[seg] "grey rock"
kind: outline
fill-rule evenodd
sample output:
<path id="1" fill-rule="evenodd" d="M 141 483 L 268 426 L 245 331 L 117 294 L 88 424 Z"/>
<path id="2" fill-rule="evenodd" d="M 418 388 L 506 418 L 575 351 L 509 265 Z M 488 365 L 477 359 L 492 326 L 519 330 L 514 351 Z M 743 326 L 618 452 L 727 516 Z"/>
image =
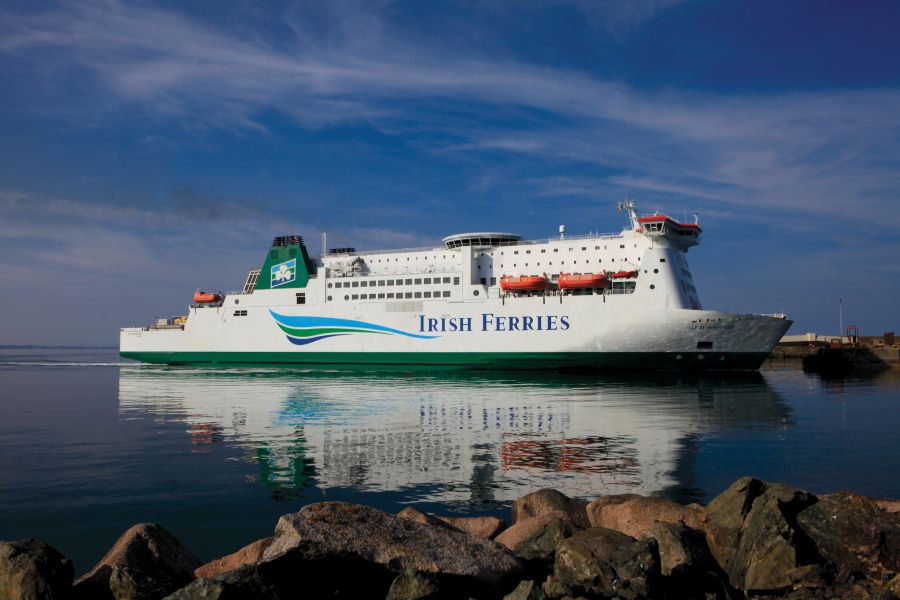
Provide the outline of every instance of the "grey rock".
<path id="1" fill-rule="evenodd" d="M 543 579 L 551 569 L 554 562 L 556 549 L 559 542 L 575 533 L 578 529 L 570 520 L 561 518 L 555 513 L 520 520 L 495 538 L 495 542 L 502 544 L 511 550 L 515 556 L 522 561 L 530 575 Z"/>
<path id="2" fill-rule="evenodd" d="M 435 576 L 430 574 L 423 574 L 411 569 L 405 569 L 392 583 L 390 588 L 387 593 L 386 600 L 430 600 L 438 597 L 440 590 Z"/>
<path id="3" fill-rule="evenodd" d="M 796 525 L 797 514 L 817 501 L 814 495 L 779 484 L 772 484 L 749 478 L 742 478 L 710 503 L 705 512 L 707 541 L 713 555 L 726 573 L 732 586 L 750 593 L 760 593 L 789 589 L 794 585 L 795 569 L 817 562 L 818 556 L 808 538 Z"/>
<path id="4" fill-rule="evenodd" d="M 666 576 L 697 573 L 706 571 L 710 565 L 711 559 L 705 538 L 702 533 L 686 525 L 657 521 L 651 525 L 644 535 L 644 538 L 652 538 L 657 541 L 660 560 L 661 574 Z"/>
<path id="5" fill-rule="evenodd" d="M 545 600 L 546 596 L 538 583 L 532 580 L 522 580 L 515 589 L 504 597 L 503 600 Z"/>
<path id="6" fill-rule="evenodd" d="M 585 528 L 590 526 L 586 510 L 586 503 L 569 497 L 556 490 L 544 488 L 521 497 L 514 501 L 511 510 L 511 520 L 513 524 L 523 519 L 545 515 L 561 513 L 579 528 Z"/>
<path id="7" fill-rule="evenodd" d="M 93 569 L 76 581 L 73 590 L 75 597 L 87 600 L 102 600 L 112 598 L 116 600 L 158 600 L 186 585 L 194 579 L 194 570 L 200 566 L 199 560 L 172 534 L 158 524 L 138 524 L 127 530 Z"/>
<path id="8" fill-rule="evenodd" d="M 557 548 L 552 578 L 544 588 L 545 593 L 552 598 L 574 597 L 582 595 L 589 597 L 636 599 L 653 597 L 659 594 L 660 570 L 657 542 L 653 539 L 637 540 L 619 532 L 598 527 L 580 531 L 560 542 Z"/>
<path id="9" fill-rule="evenodd" d="M 74 573 L 72 563 L 55 549 L 43 542 L 31 539 L 14 541 L 0 541 L 0 597 L 4 600 L 56 600 L 69 597 Z"/>
<path id="10" fill-rule="evenodd" d="M 281 517 L 276 527 L 275 538 L 264 554 L 264 562 L 295 549 L 317 557 L 350 557 L 365 563 L 382 566 L 396 573 L 406 569 L 412 569 L 421 573 L 439 574 L 443 577 L 468 579 L 472 586 L 483 585 L 496 588 L 521 575 L 522 567 L 518 560 L 505 548 L 491 541 L 471 536 L 448 527 L 435 527 L 400 518 L 366 506 L 336 502 L 307 505 L 298 512 Z"/>

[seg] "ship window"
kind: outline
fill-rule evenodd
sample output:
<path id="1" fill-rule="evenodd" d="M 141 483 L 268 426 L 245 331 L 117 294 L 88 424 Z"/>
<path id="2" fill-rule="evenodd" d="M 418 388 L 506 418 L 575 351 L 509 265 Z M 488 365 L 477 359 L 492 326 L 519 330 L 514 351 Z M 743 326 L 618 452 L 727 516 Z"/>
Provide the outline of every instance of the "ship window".
<path id="1" fill-rule="evenodd" d="M 416 278 L 414 282 L 417 286 L 418 285 L 422 284 L 422 279 L 420 278 Z"/>
<path id="2" fill-rule="evenodd" d="M 625 246 L 623 243 L 621 246 L 620 244 L 620 249 L 624 249 L 625 247 Z"/>
<path id="3" fill-rule="evenodd" d="M 526 250 L 526 254 L 530 254 L 531 252 L 530 250 Z"/>
<path id="4" fill-rule="evenodd" d="M 600 248 L 599 246 L 595 246 L 595 250 L 599 250 Z"/>
<path id="5" fill-rule="evenodd" d="M 385 281 L 383 280 L 379 280 L 377 283 L 378 286 L 381 287 L 385 286 Z"/>
<path id="6" fill-rule="evenodd" d="M 453 284 L 455 285 L 459 285 L 460 281 L 460 278 L 458 277 L 454 277 L 453 280 Z"/>
<path id="7" fill-rule="evenodd" d="M 553 250 L 555 254 L 556 253 L 558 252 L 558 248 L 554 248 Z"/>
<path id="8" fill-rule="evenodd" d="M 422 296 L 422 292 L 418 291 L 414 293 L 414 298 L 421 298 Z"/>
<path id="9" fill-rule="evenodd" d="M 431 284 L 431 278 L 425 278 L 424 280 L 424 284 Z"/>
<path id="10" fill-rule="evenodd" d="M 408 299 L 412 298 L 412 292 L 406 292 L 405 294 L 405 298 L 409 298 Z"/>
<path id="11" fill-rule="evenodd" d="M 437 277 L 435 279 L 434 277 L 433 284 L 436 285 L 441 285 L 441 278 Z"/>
<path id="12" fill-rule="evenodd" d="M 424 298 L 431 298 L 431 292 L 429 291 L 425 291 L 424 294 Z"/>
<path id="13" fill-rule="evenodd" d="M 359 282 L 355 281 L 351 283 L 351 286 L 355 288 L 358 287 L 359 287 Z"/>
<path id="14" fill-rule="evenodd" d="M 330 296 L 327 296 L 327 300 L 330 301 L 332 301 L 332 296 L 328 295 Z"/>
<path id="15" fill-rule="evenodd" d="M 660 261 L 661 263 L 665 263 L 666 261 L 666 259 L 665 258 L 661 258 Z"/>
<path id="16" fill-rule="evenodd" d="M 545 253 L 546 251 L 547 250 L 543 249 L 542 248 L 541 253 Z"/>
<path id="17" fill-rule="evenodd" d="M 480 295 L 479 294 L 479 292 L 477 289 L 473 291 L 473 295 L 476 296 Z"/>
<path id="18" fill-rule="evenodd" d="M 481 285 L 487 285 L 487 279 L 485 278 L 481 278 L 480 281 Z"/>
<path id="19" fill-rule="evenodd" d="M 296 304 L 306 304 L 305 293 L 296 293 Z"/>
<path id="20" fill-rule="evenodd" d="M 656 273 L 660 272 L 659 271 L 659 269 L 658 268 L 654 268 L 653 272 Z"/>
<path id="21" fill-rule="evenodd" d="M 518 251 L 514 251 L 514 255 L 518 255 L 519 253 Z"/>
<path id="22" fill-rule="evenodd" d="M 345 295 L 344 298 L 345 301 L 349 300 L 349 296 L 347 295 Z"/>
<path id="23" fill-rule="evenodd" d="M 388 298 L 386 299 L 393 299 L 394 297 L 394 293 L 387 293 L 386 297 Z"/>
<path id="24" fill-rule="evenodd" d="M 394 284 L 394 280 L 387 280 L 386 285 L 389 286 L 393 286 Z"/>
<path id="25" fill-rule="evenodd" d="M 450 283 L 451 280 L 450 277 L 444 277 L 443 279 L 443 283 Z"/>
<path id="26" fill-rule="evenodd" d="M 383 299 L 385 298 L 385 294 L 383 293 L 379 293 L 377 297 L 379 298 L 377 299 Z"/>
<path id="27" fill-rule="evenodd" d="M 587 249 L 586 247 L 582 247 L 581 249 L 582 251 L 586 251 Z"/>
<path id="28" fill-rule="evenodd" d="M 492 286 L 496 285 L 497 281 L 496 277 L 491 277 L 490 282 L 490 283 Z"/>
<path id="29" fill-rule="evenodd" d="M 406 285 L 412 285 L 413 281 L 412 279 L 406 279 L 405 282 Z"/>
<path id="30" fill-rule="evenodd" d="M 655 285 L 653 284 L 652 284 L 649 286 L 651 290 L 654 289 L 655 289 Z"/>
<path id="31" fill-rule="evenodd" d="M 329 289 L 333 287 L 333 284 L 332 283 L 328 283 L 327 286 Z"/>
<path id="32" fill-rule="evenodd" d="M 359 295 L 357 294 L 353 294 L 352 296 L 352 300 L 357 300 L 359 299 Z"/>
<path id="33" fill-rule="evenodd" d="M 444 291 L 443 293 L 443 297 L 450 297 L 450 291 Z"/>
<path id="34" fill-rule="evenodd" d="M 366 281 L 361 281 L 360 283 L 360 287 L 366 287 L 368 286 L 368 282 Z"/>
<path id="35" fill-rule="evenodd" d="M 697 349 L 712 349 L 714 343 L 711 341 L 698 341 L 697 344 Z"/>

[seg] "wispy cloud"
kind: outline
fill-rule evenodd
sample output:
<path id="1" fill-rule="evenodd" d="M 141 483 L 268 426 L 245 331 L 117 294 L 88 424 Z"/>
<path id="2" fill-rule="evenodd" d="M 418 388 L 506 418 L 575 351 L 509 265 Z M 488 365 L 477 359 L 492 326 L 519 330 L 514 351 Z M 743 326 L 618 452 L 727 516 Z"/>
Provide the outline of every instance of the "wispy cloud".
<path id="1" fill-rule="evenodd" d="M 395 134 L 428 132 L 442 134 L 428 149 L 435 151 L 514 153 L 594 170 L 610 190 L 646 192 L 765 210 L 814 208 L 823 214 L 871 222 L 886 219 L 895 227 L 900 219 L 893 210 L 900 187 L 900 89 L 840 90 L 744 95 L 643 91 L 580 72 L 436 50 L 394 34 L 378 7 L 354 4 L 305 5 L 285 11 L 279 23 L 285 34 L 266 38 L 201 23 L 171 11 L 111 2 L 69 4 L 56 10 L 4 15 L 0 50 L 37 63 L 50 60 L 77 65 L 103 82 L 103 92 L 159 116 L 176 117 L 189 124 L 266 131 L 265 113 L 276 110 L 309 127 L 361 121 Z M 672 5 L 671 1 L 626 3 L 573 3 L 586 14 L 628 30 Z M 538 195 L 552 188 L 542 183 L 535 188 Z M 446 103 L 458 103 L 452 117 Z"/>

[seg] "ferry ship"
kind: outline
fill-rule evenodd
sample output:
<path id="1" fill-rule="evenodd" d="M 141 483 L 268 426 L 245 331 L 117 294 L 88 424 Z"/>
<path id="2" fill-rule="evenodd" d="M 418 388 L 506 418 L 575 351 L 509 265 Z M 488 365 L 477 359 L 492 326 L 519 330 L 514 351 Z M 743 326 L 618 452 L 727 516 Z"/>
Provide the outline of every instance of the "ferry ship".
<path id="1" fill-rule="evenodd" d="M 718 370 L 757 369 L 792 323 L 783 315 L 740 314 L 703 309 L 685 256 L 703 233 L 698 220 L 686 224 L 662 213 L 640 216 L 632 200 L 617 205 L 629 218 L 620 234 L 568 236 L 561 225 L 559 237 L 530 242 L 515 234 L 495 232 L 462 233 L 444 238 L 442 247 L 358 252 L 352 248 L 335 248 L 312 258 L 301 236 L 276 237 L 260 269 L 251 270 L 241 292 L 195 292 L 188 315 L 159 320 L 153 325 L 120 329 L 120 355 L 143 362 L 176 365 L 278 365 L 307 367 L 351 365 L 370 368 L 426 366 L 486 369 L 561 369 Z"/>

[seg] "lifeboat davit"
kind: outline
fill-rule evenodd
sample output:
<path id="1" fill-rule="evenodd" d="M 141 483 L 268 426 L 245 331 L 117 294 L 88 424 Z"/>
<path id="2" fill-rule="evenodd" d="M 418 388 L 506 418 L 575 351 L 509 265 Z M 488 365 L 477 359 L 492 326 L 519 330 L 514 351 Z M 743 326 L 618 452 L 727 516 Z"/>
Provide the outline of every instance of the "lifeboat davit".
<path id="1" fill-rule="evenodd" d="M 548 285 L 548 278 L 545 276 L 513 276 L 503 275 L 501 278 L 500 286 L 503 291 L 543 291 L 547 289 Z"/>
<path id="2" fill-rule="evenodd" d="M 193 302 L 200 304 L 213 303 L 218 302 L 222 300 L 222 295 L 218 293 L 214 293 L 204 292 L 199 290 L 194 293 L 193 298 Z"/>
<path id="3" fill-rule="evenodd" d="M 637 277 L 639 271 L 635 270 L 630 271 L 621 271 L 608 274 L 610 278 L 617 279 L 624 279 Z"/>
<path id="4" fill-rule="evenodd" d="M 579 274 L 561 273 L 557 281 L 559 289 L 593 289 L 606 287 L 608 281 L 606 273 L 595 273 Z"/>

